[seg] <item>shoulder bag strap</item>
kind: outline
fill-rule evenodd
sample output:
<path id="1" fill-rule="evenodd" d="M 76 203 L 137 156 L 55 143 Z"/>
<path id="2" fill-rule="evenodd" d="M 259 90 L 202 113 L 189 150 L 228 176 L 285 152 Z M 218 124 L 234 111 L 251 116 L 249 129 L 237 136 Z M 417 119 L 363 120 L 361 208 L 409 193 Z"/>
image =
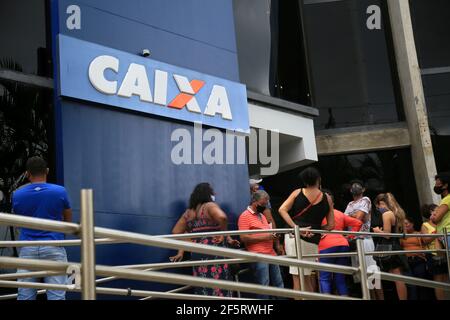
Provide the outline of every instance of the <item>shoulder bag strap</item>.
<path id="1" fill-rule="evenodd" d="M 316 198 L 306 207 L 300 212 L 298 214 L 291 218 L 292 220 L 296 219 L 296 218 L 301 216 L 308 211 L 319 198 L 323 193 L 321 191 Z"/>

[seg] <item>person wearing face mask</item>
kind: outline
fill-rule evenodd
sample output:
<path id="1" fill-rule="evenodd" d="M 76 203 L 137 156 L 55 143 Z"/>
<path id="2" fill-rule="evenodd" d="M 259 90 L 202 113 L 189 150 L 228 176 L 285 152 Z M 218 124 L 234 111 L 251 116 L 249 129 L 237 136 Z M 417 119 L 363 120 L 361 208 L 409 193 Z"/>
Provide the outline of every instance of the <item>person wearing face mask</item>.
<path id="1" fill-rule="evenodd" d="M 447 228 L 447 231 L 450 232 L 450 195 L 449 191 L 450 179 L 450 172 L 446 172 L 444 173 L 440 173 L 435 176 L 435 183 L 434 192 L 441 196 L 441 201 L 439 205 L 435 210 L 432 220 L 436 225 L 436 229 L 437 233 L 443 233 L 445 228 Z M 448 236 L 449 240 L 450 242 L 450 236 Z"/>
<path id="2" fill-rule="evenodd" d="M 360 231 L 363 232 L 369 232 L 370 230 L 371 203 L 371 200 L 367 197 L 364 196 L 365 189 L 363 186 L 362 182 L 358 181 L 352 181 L 350 191 L 351 192 L 353 199 L 346 207 L 345 214 L 357 219 L 361 221 L 363 224 Z"/>
<path id="3" fill-rule="evenodd" d="M 176 234 L 206 232 L 223 231 L 227 231 L 228 219 L 226 214 L 214 201 L 215 197 L 213 189 L 209 183 L 200 183 L 194 189 L 189 200 L 189 206 L 173 228 L 172 233 Z M 193 266 L 193 276 L 225 280 L 230 279 L 229 267 L 228 264 L 213 264 L 205 266 Z M 239 245 L 239 241 L 235 240 L 228 236 L 225 241 L 224 236 L 206 236 L 201 238 L 188 239 L 187 241 L 213 246 L 224 247 L 228 246 L 235 247 Z M 228 290 L 196 287 L 194 292 L 199 295 L 218 296 L 232 296 L 232 292 Z M 214 256 L 192 252 L 191 259 L 195 261 L 204 260 L 219 259 L 223 257 Z M 183 250 L 179 250 L 177 255 L 169 258 L 173 262 L 181 261 L 184 253 Z"/>
<path id="4" fill-rule="evenodd" d="M 344 213 L 349 216 L 359 220 L 363 223 L 359 232 L 371 232 L 371 208 L 372 206 L 371 201 L 368 197 L 364 196 L 365 189 L 362 182 L 357 180 L 351 182 L 350 191 L 352 195 L 353 199 L 347 206 Z M 363 243 L 365 252 L 371 252 L 375 251 L 375 245 L 371 236 L 359 236 L 355 238 L 363 239 Z M 365 259 L 368 272 L 378 267 L 374 259 L 372 255 L 366 255 Z M 376 295 L 377 299 L 382 300 L 383 296 L 380 288 L 370 294 Z M 352 266 L 359 266 L 356 256 L 352 256 Z M 355 283 L 360 283 L 359 275 L 355 275 L 354 278 Z"/>
<path id="5" fill-rule="evenodd" d="M 259 230 L 270 229 L 272 228 L 263 213 L 267 206 L 269 199 L 269 195 L 264 190 L 259 190 L 252 193 L 251 202 L 247 208 L 240 216 L 238 220 L 238 226 L 239 230 Z M 262 262 L 256 262 L 251 264 L 251 268 L 255 279 L 255 282 L 261 285 L 283 288 L 284 286 L 279 266 Z M 256 253 L 272 255 L 275 256 L 274 243 L 277 239 L 277 235 L 273 233 L 259 233 L 257 234 L 244 234 L 240 236 L 241 240 L 245 245 L 247 251 Z M 270 296 L 262 295 L 258 295 L 258 298 L 263 299 L 268 299 Z"/>
<path id="6" fill-rule="evenodd" d="M 270 201 L 268 201 L 265 209 L 263 213 L 269 224 L 271 224 L 272 228 L 275 229 L 277 228 L 276 222 L 272 214 L 272 207 Z M 250 191 L 251 195 L 255 193 L 256 191 L 261 190 L 265 191 L 263 186 L 260 183 L 264 180 L 262 179 L 249 179 Z M 278 255 L 283 255 L 285 254 L 284 247 L 280 244 L 279 239 L 278 237 L 275 242 L 275 246 L 274 246 L 276 251 Z"/>
<path id="7" fill-rule="evenodd" d="M 391 193 L 384 193 L 378 195 L 375 199 L 375 204 L 377 208 L 383 208 L 385 210 L 382 216 L 383 220 L 383 226 L 379 227 L 373 228 L 373 232 L 381 234 L 386 233 L 403 233 L 404 231 L 405 212 L 398 203 L 395 198 Z M 394 274 L 401 275 L 409 272 L 409 266 L 405 255 L 388 255 L 384 256 L 377 256 L 377 259 L 383 272 L 388 272 Z M 399 238 L 395 237 L 383 236 L 380 241 L 375 251 L 393 251 L 402 250 Z M 395 281 L 396 289 L 399 300 L 407 300 L 408 294 L 407 288 L 405 283 L 401 281 Z"/>
<path id="8" fill-rule="evenodd" d="M 448 270 L 446 257 L 445 253 L 434 252 L 426 254 L 428 267 L 428 271 L 432 277 L 433 280 L 439 282 L 448 282 Z M 433 221 L 435 217 L 435 212 L 438 206 L 434 204 L 426 204 L 422 206 L 421 211 L 422 216 L 424 219 L 421 229 L 421 234 L 436 234 L 436 226 Z M 425 243 L 428 250 L 433 250 L 442 249 L 443 247 L 438 239 L 434 238 L 422 238 L 423 242 Z M 441 288 L 435 288 L 435 296 L 437 300 L 446 300 L 446 295 L 445 291 Z"/>

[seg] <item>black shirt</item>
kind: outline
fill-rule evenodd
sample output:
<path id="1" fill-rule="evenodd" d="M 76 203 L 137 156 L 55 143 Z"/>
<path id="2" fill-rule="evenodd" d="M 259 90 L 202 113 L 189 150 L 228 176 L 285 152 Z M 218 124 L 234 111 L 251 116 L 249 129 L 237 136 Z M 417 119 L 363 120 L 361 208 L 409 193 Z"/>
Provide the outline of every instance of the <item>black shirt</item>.
<path id="1" fill-rule="evenodd" d="M 322 222 L 329 212 L 330 208 L 327 197 L 326 195 L 322 193 L 322 200 L 318 203 L 312 206 L 300 216 L 296 217 L 293 221 L 300 227 L 309 227 L 309 226 L 313 229 L 321 229 Z M 294 217 L 310 205 L 310 201 L 308 199 L 304 194 L 302 189 L 296 198 L 295 197 L 294 203 L 289 213 L 291 217 Z M 304 241 L 313 243 L 318 244 L 321 238 L 321 234 L 314 234 L 311 238 L 303 237 L 302 238 Z"/>

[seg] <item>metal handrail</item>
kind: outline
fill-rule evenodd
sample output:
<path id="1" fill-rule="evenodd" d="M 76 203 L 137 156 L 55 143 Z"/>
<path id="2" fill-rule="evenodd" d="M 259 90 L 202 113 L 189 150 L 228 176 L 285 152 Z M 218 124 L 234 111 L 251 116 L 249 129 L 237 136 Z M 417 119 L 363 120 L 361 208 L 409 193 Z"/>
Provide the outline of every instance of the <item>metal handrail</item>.
<path id="1" fill-rule="evenodd" d="M 245 234 L 272 233 L 285 234 L 294 233 L 294 228 L 279 228 L 277 229 L 255 230 L 244 230 L 222 231 L 178 234 L 154 235 L 156 238 L 179 239 L 191 239 L 203 237 L 221 236 L 233 236 Z M 357 236 L 382 237 L 406 238 L 413 237 L 438 238 L 445 237 L 445 234 L 417 234 L 395 233 L 378 233 L 349 231 L 333 230 L 325 230 L 317 229 L 299 228 L 301 232 L 306 231 L 313 233 L 324 234 L 337 234 Z M 17 242 L 18 246 L 31 244 L 46 245 L 46 244 L 55 246 L 60 245 L 68 246 L 81 244 L 81 240 L 73 239 L 75 240 L 66 240 L 54 241 L 56 240 L 38 241 L 35 242 L 31 241 L 0 241 L 0 247 L 5 246 L 14 246 L 13 244 Z M 73 223 L 64 222 L 65 226 L 59 225 L 58 228 L 72 228 L 72 230 L 62 233 L 77 234 L 79 226 Z M 100 244 L 109 244 L 124 243 L 120 241 L 108 238 L 95 239 Z M 0 213 L 0 215 L 12 215 L 8 213 Z M 59 223 L 59 221 L 47 220 L 50 221 Z M 59 229 L 54 231 L 59 232 L 63 232 Z M 25 223 L 22 227 L 28 227 Z"/>
<path id="2" fill-rule="evenodd" d="M 282 257 L 271 256 L 223 248 L 215 247 L 173 239 L 191 238 L 207 236 L 278 232 L 283 233 L 292 233 L 292 229 L 282 229 L 239 231 L 212 232 L 193 234 L 153 236 L 104 228 L 94 227 L 94 236 L 105 238 L 109 241 L 126 242 L 174 249 L 178 249 L 237 259 L 243 259 L 248 262 L 258 261 L 302 268 L 313 268 L 320 270 L 349 274 L 353 274 L 362 270 L 362 268 L 356 268 L 304 261 Z M 117 277 L 153 281 L 157 278 L 161 282 L 191 285 L 203 281 L 200 286 L 212 285 L 208 279 L 179 279 L 180 275 L 169 274 L 169 278 L 161 273 L 152 271 L 125 270 L 127 266 L 119 267 L 106 267 L 96 266 L 95 270 L 101 275 L 111 274 L 110 278 Z M 33 218 L 0 213 L 0 224 L 4 224 L 74 234 L 78 234 L 81 226 L 71 223 Z M 214 280 L 214 288 L 223 285 L 225 289 L 233 287 L 239 291 L 255 290 L 259 293 L 284 296 L 285 293 L 290 297 L 322 298 L 333 299 L 327 295 L 297 291 L 292 292 L 278 292 L 279 288 L 255 287 L 250 288 L 241 283 L 236 287 L 228 281 Z M 380 272 L 382 279 L 393 281 L 402 281 L 406 283 L 450 290 L 449 284 Z M 379 236 L 384 237 L 388 236 L 397 237 L 440 237 L 445 236 L 440 234 L 421 235 L 417 234 L 376 234 L 359 232 L 315 230 L 303 229 L 298 228 L 298 230 L 307 230 L 311 232 Z M 4 259 L 21 259 L 15 258 L 0 258 L 0 262 L 6 265 L 13 265 L 17 268 L 18 264 Z M 393 252 L 373 252 L 365 253 L 361 250 L 363 255 L 391 254 Z M 177 263 L 160 264 L 159 268 L 172 267 Z M 148 270 L 155 270 L 156 263 Z M 113 268 L 113 271 L 101 268 Z M 191 265 L 187 261 L 184 266 Z M 406 253 L 402 251 L 393 254 Z M 45 262 L 38 259 L 38 263 Z M 271 292 L 264 292 L 267 288 Z M 447 250 L 440 250 L 448 253 Z M 180 276 L 192 278 L 188 276 Z"/>
<path id="3" fill-rule="evenodd" d="M 127 269 L 127 268 L 136 269 L 143 269 L 143 271 L 154 271 L 168 268 L 187 267 L 215 264 L 222 264 L 226 263 L 228 264 L 248 262 L 244 259 L 215 259 L 213 260 L 187 261 L 183 262 L 158 263 L 147 264 L 118 266 Z M 111 277 L 101 278 L 96 280 L 96 283 L 103 283 L 111 281 L 118 279 L 117 277 L 113 276 Z"/>
<path id="4" fill-rule="evenodd" d="M 354 300 L 360 300 L 355 298 L 343 297 L 338 297 L 331 295 L 292 290 L 288 289 L 271 287 L 246 283 L 238 283 L 231 281 L 211 279 L 156 271 L 143 271 L 107 266 L 95 265 L 95 274 L 103 276 L 117 276 L 123 279 L 136 280 L 194 286 L 199 287 L 220 288 L 228 290 L 237 290 L 245 292 L 293 298 L 324 299 L 337 300 L 335 299 Z M 37 270 L 64 271 L 70 266 L 80 266 L 80 264 L 75 263 L 30 259 L 4 257 L 0 257 L 0 264 L 10 268 L 21 268 L 29 270 Z"/>
<path id="5" fill-rule="evenodd" d="M 0 274 L 0 280 L 20 279 L 23 278 L 37 278 L 50 276 L 61 275 L 66 274 L 66 273 L 47 271 L 37 271 L 35 272 L 24 272 L 18 273 Z"/>
<path id="6" fill-rule="evenodd" d="M 395 233 L 381 233 L 363 232 L 332 230 L 324 230 L 314 229 L 300 228 L 301 231 L 308 231 L 312 233 L 325 234 L 340 234 L 344 235 L 363 236 L 371 237 L 396 238 L 406 238 L 415 237 L 434 238 L 438 238 L 445 237 L 445 234 L 417 234 Z"/>
<path id="7" fill-rule="evenodd" d="M 222 248 L 208 245 L 188 242 L 180 240 L 166 239 L 160 237 L 99 227 L 95 227 L 94 232 L 95 236 L 120 240 L 131 243 L 145 245 L 154 246 L 171 249 L 179 249 L 216 256 L 223 256 L 231 258 L 241 258 L 250 260 L 277 264 L 286 266 L 290 266 L 306 268 L 314 268 L 319 270 L 349 274 L 353 274 L 357 272 L 357 268 L 305 261 L 291 259 L 226 248 Z M 0 224 L 7 224 L 34 229 L 72 233 L 78 233 L 80 227 L 73 223 L 26 217 L 0 213 Z M 51 222 L 46 226 L 46 221 Z"/>
<path id="8" fill-rule="evenodd" d="M 19 222 L 21 227 L 30 226 L 37 228 L 41 227 L 43 229 L 53 231 L 60 231 L 62 226 L 73 229 L 74 224 L 65 222 L 58 222 L 50 220 L 17 216 L 15 216 L 12 220 L 10 214 L 0 213 L 0 223 L 10 223 L 15 220 L 15 222 L 22 219 L 32 219 L 28 221 Z M 143 235 L 154 239 L 163 238 L 171 239 L 170 238 L 178 239 L 202 237 L 208 236 L 227 235 L 253 234 L 264 233 L 291 233 L 292 229 L 269 229 L 267 230 L 246 230 L 210 232 L 175 235 L 159 235 L 153 236 Z M 419 236 L 428 237 L 442 237 L 444 234 L 432 234 L 428 235 L 420 234 L 384 234 L 382 235 L 363 232 L 341 231 L 313 230 L 298 228 L 301 230 L 308 230 L 312 232 L 344 234 L 360 235 L 364 234 L 383 236 L 388 235 L 395 235 L 399 237 L 415 237 Z M 420 250 L 408 251 L 404 250 L 398 251 L 386 251 L 366 252 L 365 255 L 381 255 L 398 254 L 437 252 L 447 252 L 443 249 L 441 250 Z M 330 254 L 304 255 L 305 258 L 320 257 L 346 256 L 356 255 L 355 251 L 350 253 Z M 113 239 L 110 237 L 104 237 L 97 240 L 101 243 L 124 243 L 129 241 Z M 64 240 L 56 241 L 39 241 L 43 243 L 64 244 Z M 44 221 L 55 222 L 47 227 L 42 227 Z M 95 229 L 106 232 L 114 229 L 108 229 L 96 227 Z M 31 220 L 37 220 L 34 224 Z M 27 244 L 33 242 L 28 240 Z M 173 266 L 177 263 L 170 263 Z M 7 215 L 6 220 L 3 215 Z M 68 228 L 66 232 L 71 232 Z M 124 233 L 128 232 L 118 231 Z"/>
<path id="9" fill-rule="evenodd" d="M 202 237 L 223 236 L 229 236 L 245 234 L 270 233 L 278 233 L 283 234 L 294 233 L 294 228 L 283 228 L 279 229 L 251 230 L 216 231 L 214 232 L 188 233 L 181 234 L 159 235 L 154 236 L 157 237 L 172 239 L 190 239 Z M 329 230 L 324 230 L 304 228 L 298 228 L 302 232 L 307 232 L 322 234 L 337 234 L 357 236 L 383 237 L 408 238 L 413 237 L 436 238 L 444 237 L 444 234 L 417 234 L 395 233 L 381 233 L 361 232 L 351 231 Z"/>
<path id="10" fill-rule="evenodd" d="M 433 253 L 440 253 L 438 252 L 444 253 L 447 251 L 443 249 L 436 249 L 434 250 L 407 250 L 385 251 L 379 251 L 365 252 L 365 256 L 394 255 L 406 255 L 410 254 Z M 340 253 L 331 253 L 313 254 L 303 255 L 304 258 L 324 258 L 357 256 L 357 252 L 342 252 Z M 290 256 L 293 257 L 295 256 Z"/>
<path id="11" fill-rule="evenodd" d="M 0 241 L 0 248 L 18 247 L 35 246 L 81 246 L 81 239 L 71 239 L 69 240 L 54 240 L 32 241 Z M 123 243 L 123 242 L 107 238 L 95 238 L 95 243 L 99 245 L 106 244 L 119 244 Z"/>
<path id="12" fill-rule="evenodd" d="M 184 291 L 191 288 L 191 286 L 185 286 L 181 287 L 167 291 L 167 293 L 176 293 Z M 140 299 L 138 300 L 148 300 L 156 298 L 157 297 L 152 296 L 148 296 Z"/>
<path id="13" fill-rule="evenodd" d="M 211 300 L 250 300 L 248 299 L 229 297 L 220 297 L 212 296 L 204 297 L 197 295 L 172 292 L 164 292 L 140 290 L 133 290 L 102 287 L 97 287 L 96 290 L 98 294 L 112 295 L 129 296 L 144 297 L 144 299 L 151 297 L 154 298 L 179 299 L 192 300 L 202 300 L 206 299 Z M 0 287 L 19 287 L 39 289 L 44 288 L 47 290 L 58 290 L 72 292 L 81 292 L 81 290 L 70 285 L 65 285 L 42 283 L 24 282 L 0 280 Z M 9 298 L 15 297 L 18 295 L 15 294 L 6 296 Z"/>
<path id="14" fill-rule="evenodd" d="M 215 232 L 186 233 L 182 234 L 154 235 L 155 238 L 180 239 L 190 239 L 203 237 L 224 236 L 233 236 L 245 234 L 274 233 L 283 234 L 294 233 L 294 228 L 280 228 L 276 229 L 254 230 L 213 231 Z M 445 234 L 417 234 L 395 233 L 379 233 L 348 231 L 299 228 L 301 232 L 307 231 L 312 233 L 325 234 L 337 234 L 357 236 L 384 237 L 407 238 L 413 237 L 436 238 L 440 238 L 445 237 Z M 73 240 L 68 240 L 26 241 L 0 241 L 0 247 L 5 246 L 14 246 L 14 244 L 23 245 L 51 245 L 56 246 L 61 245 L 68 246 L 81 244 L 81 240 L 75 239 Z M 79 226 L 74 223 L 63 222 L 43 219 L 39 219 L 55 223 L 49 223 L 47 227 L 55 227 L 52 231 L 70 234 L 77 234 L 79 231 Z M 123 243 L 123 241 L 107 238 L 95 239 L 96 243 L 103 244 L 112 244 Z M 37 228 L 42 225 L 42 220 L 40 224 L 33 223 L 32 220 L 23 220 L 21 227 L 33 227 Z M 0 213 L 0 216 L 7 215 L 1 219 L 2 223 L 7 224 L 9 213 Z M 25 219 L 38 219 L 34 218 L 19 216 Z"/>

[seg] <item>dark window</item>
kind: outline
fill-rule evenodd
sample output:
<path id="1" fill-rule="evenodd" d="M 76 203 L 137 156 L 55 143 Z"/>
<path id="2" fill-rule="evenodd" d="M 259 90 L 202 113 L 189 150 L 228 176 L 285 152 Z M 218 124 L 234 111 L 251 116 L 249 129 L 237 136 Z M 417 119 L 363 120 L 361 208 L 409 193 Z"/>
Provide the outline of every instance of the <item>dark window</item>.
<path id="1" fill-rule="evenodd" d="M 240 81 L 246 84 L 249 90 L 258 93 L 283 99 L 302 104 L 309 104 L 309 89 L 304 50 L 300 7 L 297 1 L 287 1 L 275 0 L 271 1 L 251 0 L 233 0 L 239 67 Z"/>
<path id="2" fill-rule="evenodd" d="M 361 0 L 344 0 L 346 1 L 320 2 L 308 1 L 303 6 L 304 27 L 307 41 L 306 45 L 311 73 L 311 86 L 313 102 L 313 106 L 320 109 L 320 115 L 315 121 L 316 129 L 324 129 L 374 124 L 391 123 L 403 120 L 402 105 L 400 98 L 395 89 L 396 77 L 396 69 L 393 61 L 394 55 L 390 41 L 389 18 L 385 1 Z M 381 29 L 368 30 L 367 21 L 370 15 L 366 13 L 369 5 L 378 5 L 381 13 Z"/>
<path id="3" fill-rule="evenodd" d="M 416 45 L 420 67 L 423 68 L 450 67 L 450 2 L 447 0 L 436 0 L 430 1 L 410 0 L 410 7 Z"/>
<path id="4" fill-rule="evenodd" d="M 272 24 L 272 40 L 275 49 L 273 53 L 274 57 L 273 61 L 274 67 L 274 81 L 273 95 L 282 99 L 306 105 L 311 105 L 305 55 L 303 34 L 302 30 L 301 15 L 299 1 L 274 1 L 278 6 L 278 13 Z"/>
<path id="5" fill-rule="evenodd" d="M 54 168 L 52 168 L 52 157 L 48 156 L 52 154 L 51 145 L 53 145 L 53 104 L 52 91 L 50 90 L 27 86 L 25 84 L 0 80 L 0 130 L 0 189 L 3 193 L 7 201 L 13 190 L 25 182 L 25 180 L 22 174 L 25 170 L 25 163 L 28 158 L 35 155 L 41 156 L 47 160 L 52 169 L 49 178 L 53 181 Z M 9 206 L 8 201 L 2 204 Z M 9 211 L 7 206 L 4 210 Z"/>
<path id="6" fill-rule="evenodd" d="M 25 0 L 16 0 L 12 1 L 4 0 L 0 0 L 0 62 L 17 65 L 19 70 L 25 73 L 51 77 L 51 60 L 50 47 L 47 40 L 48 28 L 47 18 L 48 6 L 47 1 L 41 0 L 35 0 L 31 1 Z"/>
<path id="7" fill-rule="evenodd" d="M 420 67 L 424 73 L 422 79 L 426 101 L 430 129 L 437 169 L 439 171 L 450 171 L 450 165 L 450 54 L 450 2 L 446 0 L 423 1 L 413 0 L 410 3 L 415 40 Z"/>
<path id="8" fill-rule="evenodd" d="M 7 77 L 5 78 L 0 77 L 0 187 L 2 198 L 0 202 L 1 211 L 10 211 L 10 197 L 13 190 L 26 181 L 22 175 L 25 170 L 25 163 L 28 158 L 35 155 L 41 156 L 47 160 L 51 169 L 49 179 L 54 181 L 53 154 L 53 90 L 37 86 L 35 81 L 33 85 L 27 83 L 14 81 Z M 0 33 L 2 41 L 0 48 L 0 70 L 6 70 L 18 73 L 36 74 L 40 76 L 49 76 L 51 72 L 51 61 L 48 53 L 51 47 L 46 45 L 49 38 L 49 5 L 48 1 L 2 1 L 0 3 Z M 40 78 L 33 76 L 27 76 L 36 80 Z M 22 78 L 27 82 L 27 77 Z"/>
<path id="9" fill-rule="evenodd" d="M 319 156 L 319 162 L 313 165 L 318 168 L 322 177 L 322 187 L 329 189 L 335 194 L 335 208 L 344 211 L 351 198 L 349 190 L 351 180 L 356 179 L 362 180 L 366 185 L 366 194 L 372 201 L 377 194 L 384 192 L 392 192 L 407 214 L 420 223 L 419 203 L 411 159 L 410 149 L 400 149 L 368 153 L 328 156 Z M 269 192 L 275 212 L 282 203 L 294 189 L 301 187 L 298 175 L 304 168 L 297 168 L 290 171 L 281 173 L 263 180 L 264 188 Z"/>

